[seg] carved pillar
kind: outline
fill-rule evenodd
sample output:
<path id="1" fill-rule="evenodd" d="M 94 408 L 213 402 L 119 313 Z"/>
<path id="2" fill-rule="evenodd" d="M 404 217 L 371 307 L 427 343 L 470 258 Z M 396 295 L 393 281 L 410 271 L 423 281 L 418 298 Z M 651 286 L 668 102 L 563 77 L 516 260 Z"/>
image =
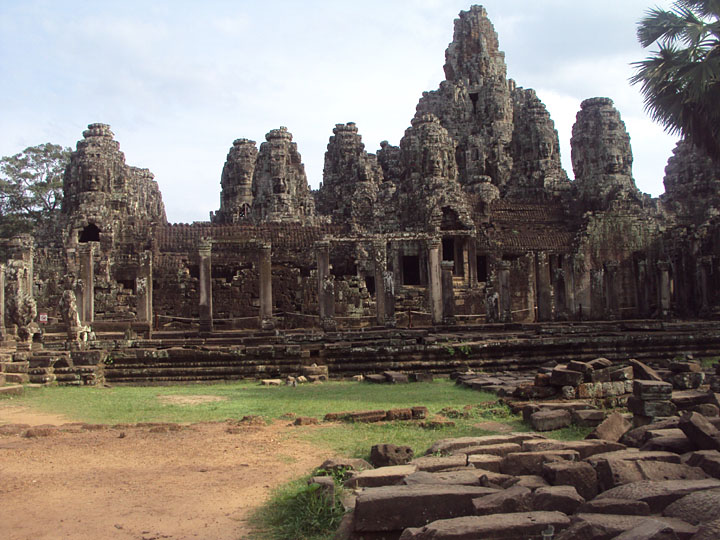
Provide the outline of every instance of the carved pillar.
<path id="1" fill-rule="evenodd" d="M 572 258 L 567 255 L 563 257 L 562 265 L 563 269 L 565 292 L 565 309 L 570 319 L 575 319 L 577 315 L 575 293 L 575 276 L 573 270 Z"/>
<path id="2" fill-rule="evenodd" d="M 699 258 L 697 262 L 697 282 L 698 300 L 699 314 L 703 315 L 707 314 L 709 307 L 709 276 L 712 266 L 712 261 L 711 257 L 705 256 Z"/>
<path id="3" fill-rule="evenodd" d="M 442 275 L 441 280 L 442 300 L 443 318 L 443 322 L 447 324 L 455 324 L 455 302 L 453 286 L 453 271 L 454 263 L 451 261 L 441 261 L 441 271 Z"/>
<path id="4" fill-rule="evenodd" d="M 383 273 L 384 309 L 385 326 L 391 327 L 395 327 L 396 323 L 395 312 L 395 282 L 394 273 L 386 269 Z"/>
<path id="5" fill-rule="evenodd" d="M 668 317 L 670 313 L 671 298 L 669 264 L 667 261 L 659 261 L 658 264 L 658 300 L 659 316 L 662 318 Z"/>
<path id="6" fill-rule="evenodd" d="M 637 315 L 642 318 L 649 316 L 650 312 L 649 305 L 650 307 L 650 277 L 647 271 L 647 261 L 643 260 L 637 262 L 636 286 L 637 294 Z"/>
<path id="7" fill-rule="evenodd" d="M 431 314 L 433 324 L 440 324 L 442 321 L 442 313 L 443 309 L 442 298 L 441 271 L 441 241 L 438 239 L 433 239 L 428 242 L 428 284 L 429 310 Z"/>
<path id="8" fill-rule="evenodd" d="M 378 241 L 373 243 L 374 280 L 375 282 L 376 318 L 377 324 L 381 326 L 385 324 L 385 301 L 386 297 L 384 272 L 386 267 L 386 258 L 387 254 L 385 241 Z"/>
<path id="9" fill-rule="evenodd" d="M 473 236 L 468 238 L 467 242 L 468 248 L 467 252 L 468 254 L 468 286 L 471 288 L 477 288 L 478 279 L 477 266 L 477 253 L 476 238 Z"/>
<path id="10" fill-rule="evenodd" d="M 547 253 L 543 252 L 538 252 L 536 256 L 537 298 L 538 321 L 549 321 L 552 317 L 552 302 L 551 283 L 550 268 Z"/>
<path id="11" fill-rule="evenodd" d="M 604 316 L 604 273 L 603 269 L 590 270 L 590 318 L 594 320 L 601 320 Z"/>
<path id="12" fill-rule="evenodd" d="M 7 335 L 5 325 L 5 265 L 0 263 L 0 342 L 7 340 Z"/>
<path id="13" fill-rule="evenodd" d="M 592 297 L 591 290 L 591 276 L 585 263 L 585 257 L 581 254 L 574 254 L 572 260 L 572 271 L 574 278 L 575 292 L 574 296 L 575 300 L 575 308 L 576 318 L 580 320 L 588 319 L 591 314 Z"/>
<path id="14" fill-rule="evenodd" d="M 537 281 L 536 272 L 535 255 L 532 251 L 525 254 L 525 265 L 527 269 L 528 282 L 527 285 L 527 300 L 526 298 L 528 313 L 527 321 L 531 322 L 535 322 L 538 320 L 536 310 L 537 306 L 536 302 L 537 294 Z"/>
<path id="15" fill-rule="evenodd" d="M 259 246 L 258 255 L 259 291 L 260 308 L 259 315 L 260 325 L 262 329 L 270 329 L 274 328 L 273 314 L 272 286 L 272 274 L 271 243 L 264 243 Z"/>
<path id="16" fill-rule="evenodd" d="M 619 291 L 620 287 L 619 278 L 619 263 L 615 261 L 610 261 L 605 264 L 606 271 L 604 278 L 604 291 L 606 310 L 606 314 L 609 319 L 614 320 L 620 318 L 619 299 Z"/>
<path id="17" fill-rule="evenodd" d="M 205 334 L 213 332 L 213 313 L 212 290 L 212 240 L 204 238 L 198 243 L 199 265 L 199 304 L 200 332 Z"/>
<path id="18" fill-rule="evenodd" d="M 83 244 L 79 251 L 80 261 L 80 278 L 82 285 L 82 297 L 80 309 L 81 311 L 81 322 L 85 325 L 90 325 L 94 320 L 94 248 L 93 243 Z"/>
<path id="19" fill-rule="evenodd" d="M 498 280 L 499 284 L 499 294 L 500 320 L 503 322 L 512 322 L 512 301 L 510 283 L 510 272 L 511 262 L 502 260 L 499 264 Z"/>
<path id="20" fill-rule="evenodd" d="M 137 321 L 152 323 L 153 315 L 152 292 L 152 253 L 149 251 L 144 251 L 140 256 L 138 272 L 136 279 L 137 303 Z"/>
<path id="21" fill-rule="evenodd" d="M 317 260 L 318 298 L 319 315 L 321 322 L 334 317 L 334 289 L 331 285 L 330 281 L 329 262 L 329 242 L 322 241 L 315 244 Z"/>

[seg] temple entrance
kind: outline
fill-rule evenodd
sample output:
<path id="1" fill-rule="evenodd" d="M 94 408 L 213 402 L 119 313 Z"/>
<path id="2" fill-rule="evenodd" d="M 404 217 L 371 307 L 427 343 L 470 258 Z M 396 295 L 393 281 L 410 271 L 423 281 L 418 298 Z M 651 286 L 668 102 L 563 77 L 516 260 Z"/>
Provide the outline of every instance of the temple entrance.
<path id="1" fill-rule="evenodd" d="M 405 285 L 420 285 L 420 267 L 419 256 L 415 255 L 402 255 L 402 261 L 403 283 Z"/>
<path id="2" fill-rule="evenodd" d="M 100 241 L 100 229 L 94 224 L 90 222 L 83 230 L 79 232 L 79 236 L 78 240 L 80 243 L 84 243 L 96 241 Z"/>

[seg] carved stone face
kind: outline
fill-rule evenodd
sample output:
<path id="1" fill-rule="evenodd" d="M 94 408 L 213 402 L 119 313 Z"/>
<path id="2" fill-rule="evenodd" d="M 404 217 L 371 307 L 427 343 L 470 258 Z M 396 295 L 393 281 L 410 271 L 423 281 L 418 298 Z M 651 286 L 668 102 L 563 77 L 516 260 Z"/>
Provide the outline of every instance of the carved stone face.
<path id="1" fill-rule="evenodd" d="M 620 150 L 613 148 L 607 148 L 601 155 L 603 169 L 606 174 L 617 174 L 625 172 L 625 160 Z"/>
<path id="2" fill-rule="evenodd" d="M 426 175 L 434 177 L 442 177 L 446 176 L 445 156 L 441 148 L 432 146 L 427 148 L 425 156 L 423 171 Z"/>
<path id="3" fill-rule="evenodd" d="M 548 159 L 552 156 L 553 150 L 553 146 L 551 142 L 543 140 L 538 144 L 539 155 L 541 159 Z"/>

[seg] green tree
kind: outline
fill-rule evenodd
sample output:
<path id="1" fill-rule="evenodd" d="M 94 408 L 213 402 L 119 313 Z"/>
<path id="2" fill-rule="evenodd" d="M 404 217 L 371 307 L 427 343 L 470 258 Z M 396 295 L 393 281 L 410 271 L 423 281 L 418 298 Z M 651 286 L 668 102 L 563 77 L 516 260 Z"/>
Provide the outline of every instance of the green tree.
<path id="1" fill-rule="evenodd" d="M 17 154 L 0 158 L 0 236 L 6 237 L 25 232 L 29 232 L 38 227 L 49 228 L 57 220 L 53 218 L 59 210 L 62 197 L 63 175 L 69 160 L 71 149 L 49 143 L 29 147 Z"/>
<path id="2" fill-rule="evenodd" d="M 658 42 L 659 49 L 644 60 L 633 63 L 637 73 L 631 78 L 631 84 L 640 84 L 646 109 L 654 120 L 662 124 L 668 132 L 683 135 L 697 146 L 706 150 L 713 159 L 720 160 L 720 0 L 676 0 L 669 11 L 658 8 L 650 9 L 638 24 L 637 36 L 644 48 Z"/>

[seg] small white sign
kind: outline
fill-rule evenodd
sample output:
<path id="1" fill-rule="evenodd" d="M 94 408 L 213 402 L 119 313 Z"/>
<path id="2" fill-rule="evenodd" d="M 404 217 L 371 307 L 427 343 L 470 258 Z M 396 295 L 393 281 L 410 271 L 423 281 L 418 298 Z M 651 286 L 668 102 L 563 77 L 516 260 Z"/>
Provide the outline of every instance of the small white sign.
<path id="1" fill-rule="evenodd" d="M 39 316 L 39 322 L 42 323 L 47 324 L 48 322 L 48 314 L 46 313 L 40 313 Z"/>

